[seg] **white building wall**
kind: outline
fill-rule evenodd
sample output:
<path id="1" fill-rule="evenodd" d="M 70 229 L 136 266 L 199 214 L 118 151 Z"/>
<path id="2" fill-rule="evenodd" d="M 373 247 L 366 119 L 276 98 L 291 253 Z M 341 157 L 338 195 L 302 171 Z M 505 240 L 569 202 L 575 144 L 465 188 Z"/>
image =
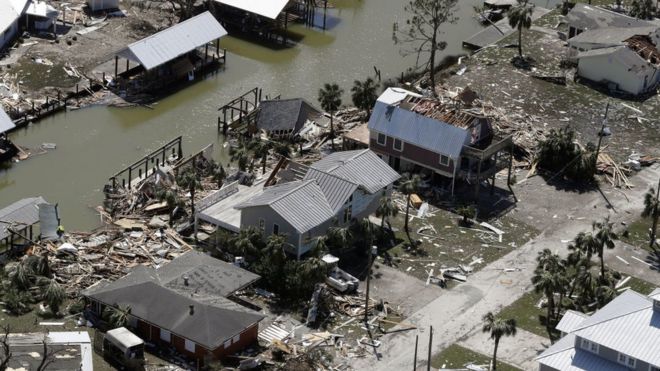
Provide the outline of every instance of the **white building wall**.
<path id="1" fill-rule="evenodd" d="M 578 74 L 583 77 L 596 82 L 610 81 L 617 84 L 619 89 L 632 94 L 639 94 L 645 91 L 644 80 L 647 79 L 647 86 L 651 86 L 658 81 L 660 74 L 656 69 L 650 68 L 646 68 L 641 72 L 634 72 L 629 70 L 631 66 L 622 62 L 616 52 L 614 54 L 581 58 L 578 63 Z M 624 49 L 618 53 L 634 53 L 628 49 Z M 640 64 L 645 63 L 640 58 Z"/>
<path id="2" fill-rule="evenodd" d="M 108 9 L 115 9 L 119 7 L 118 0 L 87 0 L 88 7 L 89 7 L 91 11 L 96 11 Z"/>

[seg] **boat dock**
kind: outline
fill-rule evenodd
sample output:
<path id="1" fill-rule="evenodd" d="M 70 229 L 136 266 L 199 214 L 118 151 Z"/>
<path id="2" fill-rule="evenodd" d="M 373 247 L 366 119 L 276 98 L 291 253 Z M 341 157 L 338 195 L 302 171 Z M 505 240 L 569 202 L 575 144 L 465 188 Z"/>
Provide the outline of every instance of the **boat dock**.
<path id="1" fill-rule="evenodd" d="M 496 43 L 515 32 L 515 30 L 510 27 L 508 17 L 504 17 L 503 19 L 489 26 L 467 39 L 463 41 L 463 47 L 470 49 L 477 50 Z M 532 21 L 537 19 L 550 12 L 549 8 L 535 7 L 532 16 Z"/>

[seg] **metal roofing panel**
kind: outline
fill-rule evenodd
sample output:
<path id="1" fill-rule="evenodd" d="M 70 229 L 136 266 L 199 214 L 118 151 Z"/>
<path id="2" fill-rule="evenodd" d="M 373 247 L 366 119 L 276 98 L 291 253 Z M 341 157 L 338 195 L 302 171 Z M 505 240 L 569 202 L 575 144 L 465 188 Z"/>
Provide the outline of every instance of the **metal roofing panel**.
<path id="1" fill-rule="evenodd" d="M 318 184 L 314 181 L 306 181 L 304 186 L 271 204 L 271 208 L 291 224 L 298 232 L 303 233 L 312 229 L 329 220 L 334 217 L 334 213 Z"/>
<path id="2" fill-rule="evenodd" d="M 561 320 L 556 326 L 555 328 L 559 331 L 566 333 L 573 331 L 577 326 L 585 320 L 588 316 L 582 313 L 572 310 L 568 310 L 564 315 Z"/>
<path id="3" fill-rule="evenodd" d="M 207 11 L 148 37 L 131 44 L 126 48 L 117 53 L 117 55 L 139 63 L 147 70 L 152 69 L 209 42 L 220 38 L 227 35 L 227 31 L 222 27 L 211 13 Z"/>
<path id="4" fill-rule="evenodd" d="M 16 127 L 13 121 L 1 107 L 0 110 L 0 134 L 12 129 Z M 0 11 L 2 11 L 1 8 Z"/>
<path id="5" fill-rule="evenodd" d="M 310 168 L 306 174 L 303 180 L 316 180 L 327 200 L 334 213 L 341 208 L 355 191 L 358 187 L 358 185 L 334 175 Z"/>
<path id="6" fill-rule="evenodd" d="M 229 6 L 272 19 L 276 19 L 286 6 L 290 0 L 214 0 L 218 3 Z"/>
<path id="7" fill-rule="evenodd" d="M 388 88 L 378 97 L 377 101 L 382 102 L 386 104 L 391 105 L 397 104 L 405 99 L 410 96 L 415 97 L 421 98 L 423 96 L 404 89 L 398 88 Z"/>
<path id="8" fill-rule="evenodd" d="M 590 30 L 583 32 L 569 40 L 569 45 L 573 45 L 575 43 L 612 44 L 619 44 L 623 45 L 624 41 L 636 35 L 645 35 L 647 36 L 655 31 L 658 27 L 652 26 L 650 27 L 615 27 Z"/>
<path id="9" fill-rule="evenodd" d="M 16 22 L 22 14 L 27 4 L 28 0 L 0 0 L 0 34 L 6 30 L 10 27 L 12 23 Z"/>
<path id="10" fill-rule="evenodd" d="M 455 160 L 459 157 L 464 145 L 469 143 L 470 135 L 468 131 L 396 106 L 388 105 L 382 102 L 377 102 L 370 118 L 368 126 L 370 130 L 403 140 L 403 141 L 434 152 L 446 155 Z"/>
<path id="11" fill-rule="evenodd" d="M 401 176 L 371 150 L 365 150 L 360 150 L 337 152 L 331 154 L 323 158 L 310 166 L 313 169 L 323 171 L 358 185 L 365 189 L 368 193 L 373 194 L 385 188 L 400 178 Z"/>
<path id="12" fill-rule="evenodd" d="M 303 186 L 305 182 L 299 181 L 293 181 L 264 188 L 263 191 L 244 202 L 240 203 L 235 206 L 236 209 L 241 209 L 246 207 L 267 205 L 285 196 Z"/>
<path id="13" fill-rule="evenodd" d="M 589 352 L 579 349 L 571 348 L 545 356 L 542 355 L 536 359 L 542 364 L 552 369 L 564 371 L 628 371 L 628 368 L 607 360 Z"/>
<path id="14" fill-rule="evenodd" d="M 582 3 L 577 3 L 571 11 L 566 16 L 570 26 L 585 30 L 590 30 L 607 27 L 639 27 L 652 26 L 653 24 L 649 22 L 637 19 L 596 6 Z"/>
<path id="15" fill-rule="evenodd" d="M 25 226 L 36 224 L 39 220 L 39 212 L 38 205 L 47 202 L 41 197 L 33 197 L 20 200 L 0 210 L 0 240 L 8 237 L 11 233 L 6 229 L 13 224 Z"/>

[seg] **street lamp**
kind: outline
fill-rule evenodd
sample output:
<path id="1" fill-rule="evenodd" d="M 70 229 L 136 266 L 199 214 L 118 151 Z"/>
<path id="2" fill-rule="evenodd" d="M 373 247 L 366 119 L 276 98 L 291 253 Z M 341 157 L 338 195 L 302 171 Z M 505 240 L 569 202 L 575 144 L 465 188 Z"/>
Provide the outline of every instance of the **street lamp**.
<path id="1" fill-rule="evenodd" d="M 368 316 L 369 296 L 370 282 L 370 278 L 371 268 L 373 261 L 373 257 L 377 255 L 378 250 L 377 246 L 373 245 L 370 250 L 369 254 L 369 258 L 367 270 L 366 287 L 366 297 L 365 304 L 364 321 L 367 328 L 369 331 Z"/>

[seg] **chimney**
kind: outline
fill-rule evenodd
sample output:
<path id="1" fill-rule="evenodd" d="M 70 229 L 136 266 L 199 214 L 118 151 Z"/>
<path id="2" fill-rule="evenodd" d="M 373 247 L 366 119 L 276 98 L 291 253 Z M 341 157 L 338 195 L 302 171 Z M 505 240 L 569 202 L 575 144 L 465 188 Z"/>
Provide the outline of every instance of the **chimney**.
<path id="1" fill-rule="evenodd" d="M 194 305 L 190 305 L 189 308 L 189 313 L 190 315 L 194 315 Z"/>
<path id="2" fill-rule="evenodd" d="M 189 286 L 189 276 L 186 274 L 184 274 L 183 277 L 184 282 L 184 286 Z"/>

